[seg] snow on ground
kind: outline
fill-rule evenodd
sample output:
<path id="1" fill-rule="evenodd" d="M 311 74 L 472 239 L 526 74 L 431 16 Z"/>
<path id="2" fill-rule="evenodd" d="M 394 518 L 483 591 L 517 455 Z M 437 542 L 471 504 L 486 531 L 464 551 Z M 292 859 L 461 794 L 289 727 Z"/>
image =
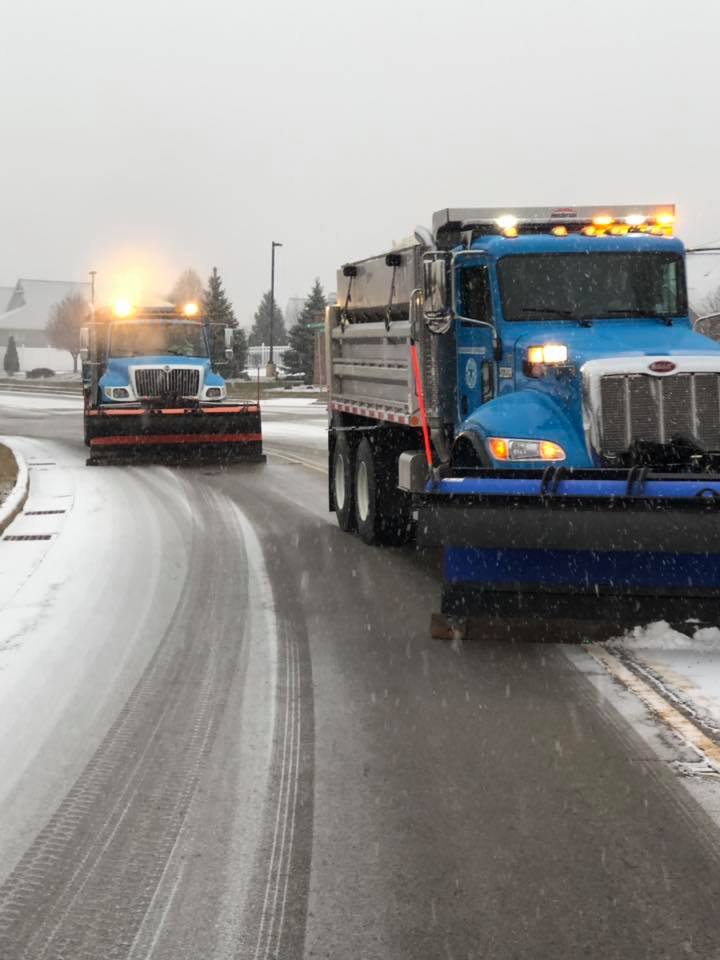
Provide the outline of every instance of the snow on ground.
<path id="1" fill-rule="evenodd" d="M 693 630 L 693 635 L 689 636 L 670 627 L 666 621 L 658 621 L 643 627 L 637 626 L 623 637 L 612 640 L 609 644 L 629 652 L 635 652 L 648 650 L 659 651 L 703 649 L 713 649 L 720 652 L 720 627 L 707 627 Z M 692 623 L 688 621 L 688 626 L 692 628 Z"/>
<path id="2" fill-rule="evenodd" d="M 644 627 L 637 627 L 623 637 L 611 641 L 609 646 L 622 653 L 646 672 L 674 699 L 678 701 L 693 715 L 710 727 L 720 730 L 720 627 L 697 628 L 691 637 L 672 629 L 664 620 Z"/>
<path id="3" fill-rule="evenodd" d="M 264 440 L 286 440 L 296 442 L 301 441 L 313 446 L 327 446 L 327 426 L 323 423 L 313 423 L 303 422 L 293 423 L 285 421 L 270 421 L 264 420 L 262 427 Z"/>
<path id="4" fill-rule="evenodd" d="M 290 396 L 285 396 L 268 398 L 261 400 L 261 407 L 273 410 L 286 408 L 292 410 L 305 410 L 309 408 L 318 412 L 318 416 L 326 415 L 327 405 L 325 402 L 319 402 L 316 398 L 310 397 L 294 397 Z"/>
<path id="5" fill-rule="evenodd" d="M 181 476 L 158 466 L 141 470 L 94 470 L 85 467 L 83 455 L 51 442 L 11 437 L 29 464 L 30 494 L 23 513 L 7 528 L 6 535 L 42 535 L 50 539 L 23 541 L 0 540 L 0 728 L 6 735 L 0 739 L 0 847 L 9 850 L 16 841 L 17 825 L 2 817 L 22 776 L 33 776 L 27 785 L 28 821 L 46 819 L 58 790 L 67 788 L 94 750 L 88 730 L 100 737 L 129 695 L 155 649 L 146 638 L 162 635 L 183 591 L 192 541 L 192 514 Z M 62 763 L 58 763 L 58 741 L 62 741 Z M 133 617 L 127 618 L 128 604 L 132 604 Z"/>
<path id="6" fill-rule="evenodd" d="M 83 399 L 81 395 L 44 394 L 40 395 L 32 392 L 22 393 L 18 391 L 0 391 L 0 407 L 31 411 L 69 411 L 76 412 L 82 409 Z"/>

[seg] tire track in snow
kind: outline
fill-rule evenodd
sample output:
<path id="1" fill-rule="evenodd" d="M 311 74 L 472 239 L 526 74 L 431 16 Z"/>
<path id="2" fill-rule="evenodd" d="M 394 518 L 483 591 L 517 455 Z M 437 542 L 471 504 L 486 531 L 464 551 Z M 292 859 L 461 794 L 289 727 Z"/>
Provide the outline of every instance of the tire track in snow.
<path id="1" fill-rule="evenodd" d="M 243 636 L 237 637 L 237 605 L 247 603 L 247 582 L 236 576 L 231 591 L 217 587 L 228 579 L 228 556 L 217 549 L 225 527 L 215 499 L 208 490 L 197 508 L 191 567 L 183 596 L 149 665 L 108 734 L 67 796 L 0 890 L 0 955 L 19 960 L 58 960 L 69 957 L 93 960 L 127 957 L 160 884 L 198 786 L 235 673 Z"/>

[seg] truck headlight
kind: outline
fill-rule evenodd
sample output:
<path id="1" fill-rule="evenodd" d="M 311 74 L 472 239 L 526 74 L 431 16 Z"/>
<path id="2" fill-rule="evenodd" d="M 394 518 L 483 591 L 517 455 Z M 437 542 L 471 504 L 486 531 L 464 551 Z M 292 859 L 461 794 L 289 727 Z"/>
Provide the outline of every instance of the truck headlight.
<path id="1" fill-rule="evenodd" d="M 527 357 L 528 363 L 532 365 L 541 364 L 562 364 L 567 362 L 568 356 L 568 350 L 566 345 L 562 344 L 551 344 L 529 347 Z"/>
<path id="2" fill-rule="evenodd" d="M 129 389 L 125 387 L 105 387 L 105 392 L 110 399 L 117 400 L 125 400 L 130 399 Z"/>
<path id="3" fill-rule="evenodd" d="M 568 364 L 568 347 L 564 344 L 550 343 L 544 345 L 532 346 L 528 348 L 523 368 L 525 375 L 534 378 L 541 378 L 547 373 L 548 368 L 555 369 L 557 375 L 562 371 L 567 372 L 571 370 Z"/>
<path id="4" fill-rule="evenodd" d="M 209 399 L 218 399 L 222 398 L 222 388 L 218 387 L 208 387 L 206 390 L 206 397 Z"/>
<path id="5" fill-rule="evenodd" d="M 488 445 L 493 459 L 501 461 L 530 461 L 534 460 L 548 462 L 555 462 L 564 460 L 566 456 L 564 449 L 555 442 L 546 440 L 534 440 L 503 438 L 488 438 Z"/>

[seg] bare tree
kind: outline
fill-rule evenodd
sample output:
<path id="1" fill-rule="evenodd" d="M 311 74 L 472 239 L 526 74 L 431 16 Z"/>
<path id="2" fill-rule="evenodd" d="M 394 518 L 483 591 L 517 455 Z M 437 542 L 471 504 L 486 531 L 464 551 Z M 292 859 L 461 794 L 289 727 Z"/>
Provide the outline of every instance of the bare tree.
<path id="1" fill-rule="evenodd" d="M 195 270 L 191 269 L 187 269 L 181 273 L 167 297 L 168 300 L 177 306 L 182 306 L 187 303 L 192 302 L 200 304 L 203 296 L 203 283 L 201 278 Z"/>
<path id="2" fill-rule="evenodd" d="M 720 286 L 707 294 L 703 298 L 692 305 L 698 316 L 707 316 L 705 315 L 720 313 Z"/>
<path id="3" fill-rule="evenodd" d="M 89 321 L 89 307 L 87 301 L 79 294 L 72 294 L 52 306 L 46 329 L 50 344 L 57 349 L 70 351 L 73 360 L 74 372 L 77 372 L 77 361 L 80 351 L 80 328 Z"/>

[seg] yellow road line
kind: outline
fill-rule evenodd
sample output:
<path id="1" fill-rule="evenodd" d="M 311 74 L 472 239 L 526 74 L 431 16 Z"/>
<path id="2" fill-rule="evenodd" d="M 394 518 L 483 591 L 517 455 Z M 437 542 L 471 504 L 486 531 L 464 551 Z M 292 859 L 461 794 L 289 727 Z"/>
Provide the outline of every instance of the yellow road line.
<path id="1" fill-rule="evenodd" d="M 591 656 L 615 679 L 641 700 L 661 721 L 680 737 L 716 770 L 720 774 L 720 745 L 708 737 L 691 721 L 662 697 L 654 688 L 631 671 L 615 656 L 605 648 L 596 644 L 591 644 L 586 648 Z"/>
<path id="2" fill-rule="evenodd" d="M 273 449 L 272 446 L 265 443 L 264 446 L 267 454 L 283 459 L 291 463 L 296 463 L 306 467 L 327 476 L 327 467 L 316 464 L 297 456 L 281 453 Z"/>

